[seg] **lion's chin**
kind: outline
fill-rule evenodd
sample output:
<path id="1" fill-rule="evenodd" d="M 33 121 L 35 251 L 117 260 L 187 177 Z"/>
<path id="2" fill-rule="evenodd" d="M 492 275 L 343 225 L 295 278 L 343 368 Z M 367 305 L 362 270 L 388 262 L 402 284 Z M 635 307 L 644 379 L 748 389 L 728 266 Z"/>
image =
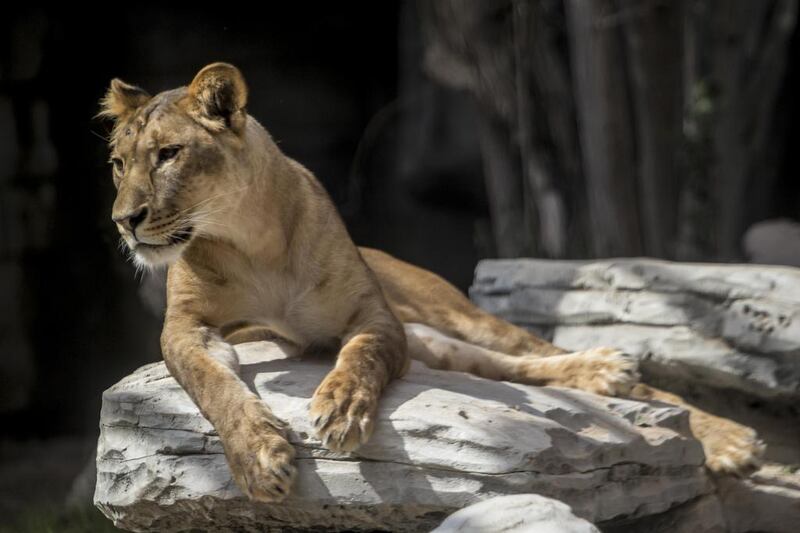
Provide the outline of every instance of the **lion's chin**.
<path id="1" fill-rule="evenodd" d="M 178 260 L 188 243 L 182 242 L 168 245 L 156 246 L 158 245 L 138 244 L 133 250 L 133 260 L 137 266 L 147 268 L 155 268 L 168 265 Z"/>
<path id="2" fill-rule="evenodd" d="M 168 265 L 178 260 L 185 249 L 194 236 L 194 226 L 188 226 L 174 232 L 166 238 L 165 244 L 156 244 L 145 242 L 135 241 L 128 236 L 123 237 L 125 241 L 132 253 L 132 259 L 138 268 L 150 269 Z"/>

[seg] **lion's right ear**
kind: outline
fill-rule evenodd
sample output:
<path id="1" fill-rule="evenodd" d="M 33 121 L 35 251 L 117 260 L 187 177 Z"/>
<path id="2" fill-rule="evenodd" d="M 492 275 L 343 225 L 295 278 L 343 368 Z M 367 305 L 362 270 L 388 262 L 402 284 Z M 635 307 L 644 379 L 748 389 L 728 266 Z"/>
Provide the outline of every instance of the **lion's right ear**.
<path id="1" fill-rule="evenodd" d="M 97 116 L 103 118 L 111 119 L 116 121 L 127 118 L 139 108 L 148 102 L 152 98 L 147 92 L 140 88 L 126 83 L 116 78 L 112 80 L 104 98 L 100 102 L 101 108 Z"/>
<path id="2" fill-rule="evenodd" d="M 199 71 L 188 88 L 190 114 L 203 125 L 213 131 L 221 131 L 227 127 L 236 132 L 241 132 L 247 119 L 246 107 L 248 90 L 241 72 L 233 65 L 218 62 L 208 65 Z"/>

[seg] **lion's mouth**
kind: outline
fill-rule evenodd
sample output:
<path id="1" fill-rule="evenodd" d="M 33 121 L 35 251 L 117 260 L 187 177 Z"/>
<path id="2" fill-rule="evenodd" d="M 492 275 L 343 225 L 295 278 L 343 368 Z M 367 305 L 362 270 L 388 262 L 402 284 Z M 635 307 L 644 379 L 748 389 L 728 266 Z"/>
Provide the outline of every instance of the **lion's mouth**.
<path id="1" fill-rule="evenodd" d="M 130 248 L 134 262 L 141 267 L 151 268 L 170 264 L 178 259 L 182 253 L 184 247 L 190 240 L 194 234 L 194 226 L 185 226 L 166 235 L 159 237 L 156 242 L 149 241 L 138 241 L 131 243 Z"/>
<path id="2" fill-rule="evenodd" d="M 177 230 L 166 237 L 166 243 L 152 243 L 140 241 L 136 243 L 135 249 L 154 250 L 167 248 L 187 243 L 192 237 L 194 230 L 194 226 L 187 226 Z"/>

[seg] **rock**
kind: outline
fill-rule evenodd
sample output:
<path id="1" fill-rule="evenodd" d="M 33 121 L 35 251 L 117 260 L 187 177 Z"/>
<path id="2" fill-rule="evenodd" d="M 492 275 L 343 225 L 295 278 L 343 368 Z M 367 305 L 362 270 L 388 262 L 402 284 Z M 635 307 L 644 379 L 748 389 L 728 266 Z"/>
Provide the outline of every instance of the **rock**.
<path id="1" fill-rule="evenodd" d="M 618 520 L 611 524 L 602 524 L 602 532 L 608 533 L 727 533 L 728 529 L 719 498 L 715 495 L 704 495 L 659 514 L 627 520 Z"/>
<path id="2" fill-rule="evenodd" d="M 552 339 L 554 343 L 572 351 L 602 345 L 621 348 L 639 358 L 644 381 L 677 393 L 699 408 L 755 428 L 767 445 L 767 460 L 795 464 L 800 463 L 800 413 L 796 404 L 800 394 L 800 269 L 749 265 L 685 264 L 645 259 L 625 259 L 588 262 L 523 259 L 480 262 L 470 296 L 483 308 Z M 705 495 L 659 514 L 599 525 L 607 532 L 666 531 L 796 531 L 800 520 L 800 477 L 790 467 L 772 464 L 746 479 L 722 478 L 715 480 L 715 495 Z"/>
<path id="3" fill-rule="evenodd" d="M 677 407 L 596 396 L 581 391 L 494 382 L 460 373 L 434 371 L 414 362 L 408 376 L 391 384 L 381 405 L 372 441 L 352 455 L 330 453 L 313 437 L 306 409 L 313 391 L 331 365 L 330 359 L 286 359 L 278 347 L 265 342 L 237 346 L 242 362 L 243 379 L 291 426 L 290 439 L 297 448 L 298 479 L 292 496 L 279 505 L 254 504 L 245 499 L 232 481 L 217 434 L 161 363 L 145 366 L 104 392 L 98 453 L 95 503 L 117 526 L 131 530 L 233 529 L 259 532 L 271 527 L 285 529 L 427 531 L 437 526 L 447 514 L 489 498 L 532 492 L 563 501 L 580 517 L 595 523 L 654 515 L 707 494 L 713 489 L 702 468 L 703 456 L 699 442 L 681 436 L 687 425 L 686 412 Z"/>
<path id="4" fill-rule="evenodd" d="M 800 267 L 800 223 L 789 219 L 770 219 L 753 224 L 745 233 L 742 243 L 748 259 L 752 262 L 757 263 Z"/>
<path id="5" fill-rule="evenodd" d="M 800 509 L 800 473 L 777 465 L 767 465 L 747 479 L 727 477 L 717 479 L 718 493 L 704 495 L 669 509 L 663 513 L 630 519 L 617 520 L 603 524 L 603 533 L 651 533 L 658 532 L 681 533 L 742 533 L 754 531 L 793 533 L 797 530 L 797 520 Z M 598 531 L 593 525 L 576 517 L 565 503 L 535 495 L 523 494 L 489 499 L 461 510 L 448 517 L 433 533 L 482 531 L 501 532 L 581 532 Z"/>
<path id="6" fill-rule="evenodd" d="M 518 494 L 491 498 L 460 510 L 451 515 L 431 533 L 483 532 L 502 533 L 601 533 L 594 525 L 575 516 L 569 506 L 559 501 L 533 494 Z"/>
<path id="7" fill-rule="evenodd" d="M 725 478 L 717 481 L 719 497 L 731 533 L 741 533 L 753 531 L 763 531 L 779 533 L 796 533 L 800 524 L 800 474 L 796 469 L 778 465 L 767 465 L 747 479 Z"/>
<path id="8" fill-rule="evenodd" d="M 800 269 L 747 265 L 687 264 L 645 259 L 627 259 L 590 262 L 522 259 L 483 261 L 478 265 L 470 296 L 482 307 L 509 320 L 540 332 L 564 348 L 577 350 L 600 345 L 619 347 L 640 358 L 644 374 L 720 388 L 735 389 L 757 398 L 793 402 L 800 398 Z"/>

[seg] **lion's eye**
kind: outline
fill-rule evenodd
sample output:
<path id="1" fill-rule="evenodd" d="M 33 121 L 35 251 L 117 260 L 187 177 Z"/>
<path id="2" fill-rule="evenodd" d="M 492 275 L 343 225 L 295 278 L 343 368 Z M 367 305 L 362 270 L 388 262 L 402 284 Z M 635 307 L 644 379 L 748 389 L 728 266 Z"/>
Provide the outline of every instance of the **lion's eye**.
<path id="1" fill-rule="evenodd" d="M 182 147 L 179 145 L 172 145 L 160 149 L 158 153 L 158 164 L 161 164 L 174 158 L 178 153 Z"/>
<path id="2" fill-rule="evenodd" d="M 124 166 L 124 163 L 122 159 L 118 157 L 113 157 L 111 160 L 113 166 L 115 171 L 121 174 L 123 170 Z"/>

